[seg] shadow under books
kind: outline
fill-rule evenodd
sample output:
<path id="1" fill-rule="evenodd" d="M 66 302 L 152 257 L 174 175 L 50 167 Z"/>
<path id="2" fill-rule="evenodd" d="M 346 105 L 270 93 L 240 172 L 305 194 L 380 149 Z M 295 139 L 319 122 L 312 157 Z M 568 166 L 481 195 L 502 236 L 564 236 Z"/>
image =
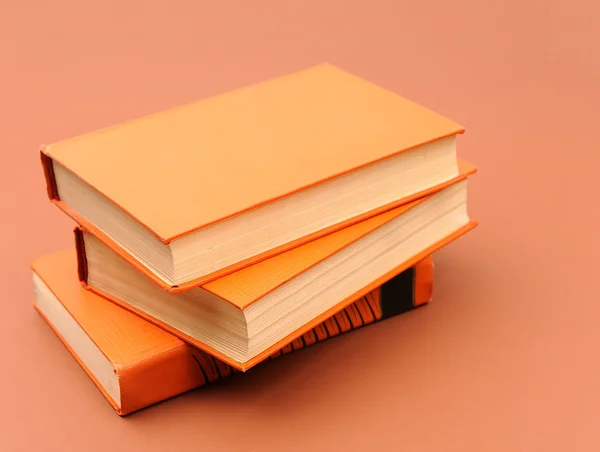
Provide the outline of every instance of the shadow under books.
<path id="1" fill-rule="evenodd" d="M 263 363 L 244 373 L 236 373 L 204 386 L 131 414 L 124 418 L 133 421 L 176 411 L 180 415 L 187 412 L 191 416 L 204 416 L 210 411 L 216 414 L 222 410 L 229 411 L 234 407 L 236 411 L 250 410 L 258 415 L 267 415 L 271 418 L 280 416 L 289 417 L 300 411 L 306 411 L 313 404 L 321 404 L 324 397 L 330 400 L 336 398 L 336 391 L 346 391 L 338 386 L 342 379 L 347 385 L 351 379 L 360 381 L 363 375 L 370 381 L 374 380 L 374 373 L 385 370 L 389 363 L 390 346 L 389 341 L 390 334 L 394 334 L 393 355 L 394 367 L 410 354 L 410 349 L 418 339 L 398 332 L 406 324 L 425 314 L 430 306 L 423 306 L 366 328 L 360 328 L 329 339 L 326 344 L 316 344 Z M 347 374 L 350 368 L 352 375 Z"/>

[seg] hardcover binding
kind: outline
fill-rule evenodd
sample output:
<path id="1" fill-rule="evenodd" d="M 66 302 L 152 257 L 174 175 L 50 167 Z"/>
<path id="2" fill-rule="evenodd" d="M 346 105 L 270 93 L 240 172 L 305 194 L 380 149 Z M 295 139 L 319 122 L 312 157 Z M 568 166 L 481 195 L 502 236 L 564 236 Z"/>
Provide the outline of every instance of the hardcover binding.
<path id="1" fill-rule="evenodd" d="M 123 415 L 128 414 L 128 412 L 119 407 L 117 403 L 113 399 L 93 374 L 87 367 L 69 344 L 63 337 L 61 334 L 36 304 L 34 307 L 38 313 L 46 322 L 54 332 L 69 352 L 86 373 L 88 376 L 97 387 L 106 399 L 119 415 Z"/>
<path id="2" fill-rule="evenodd" d="M 84 287 L 117 304 L 185 341 L 239 370 L 245 371 L 268 358 L 272 354 L 290 344 L 301 336 L 348 306 L 355 300 L 360 298 L 416 264 L 442 247 L 447 245 L 476 227 L 478 222 L 472 221 L 444 239 L 425 249 L 410 259 L 400 264 L 395 268 L 375 280 L 370 284 L 340 302 L 313 320 L 273 345 L 258 355 L 243 363 L 234 360 L 226 355 L 159 320 L 152 317 L 142 311 L 103 291 L 87 284 L 87 278 L 80 280 Z M 77 256 L 78 260 L 86 259 L 84 252 L 78 252 Z M 85 268 L 86 263 L 82 263 L 77 266 Z"/>
<path id="3" fill-rule="evenodd" d="M 75 243 L 75 247 L 77 258 L 77 270 L 79 281 L 87 285 L 88 274 L 88 270 L 87 259 L 84 242 L 83 233 L 81 229 L 75 226 L 74 231 Z"/>
<path id="4" fill-rule="evenodd" d="M 176 285 L 171 285 L 163 281 L 154 273 L 121 247 L 102 231 L 72 209 L 59 199 L 54 178 L 52 158 L 43 152 L 48 152 L 48 148 L 43 148 L 41 154 L 42 163 L 48 189 L 48 195 L 53 203 L 57 207 L 83 229 L 89 232 L 124 259 L 134 268 L 143 274 L 162 289 L 174 294 L 182 292 L 209 283 L 252 265 L 300 246 L 358 223 L 372 217 L 407 204 L 419 202 L 423 198 L 464 180 L 478 171 L 477 167 L 465 161 L 458 161 L 459 175 L 455 178 L 449 181 L 360 215 L 324 229 L 313 233 L 255 256 L 191 281 Z M 167 246 L 170 242 L 158 236 L 151 230 L 144 226 L 162 242 Z"/>
<path id="5" fill-rule="evenodd" d="M 119 377 L 121 392 L 121 406 L 120 410 L 122 415 L 130 413 L 188 391 L 204 384 L 201 376 L 202 370 L 198 367 L 194 358 L 194 350 L 185 343 L 180 344 L 150 359 L 141 360 L 133 365 L 116 370 Z"/>
<path id="6" fill-rule="evenodd" d="M 48 150 L 46 146 L 42 146 L 40 150 L 40 157 L 41 163 L 43 170 L 46 183 L 48 199 L 58 201 L 58 192 L 55 178 L 52 158 L 46 154 L 47 150 Z"/>
<path id="7" fill-rule="evenodd" d="M 173 346 L 149 356 L 140 355 L 136 361 L 128 365 L 115 365 L 115 373 L 119 376 L 121 407 L 115 402 L 44 314 L 36 308 L 119 415 L 123 416 L 198 387 L 217 381 L 240 371 L 203 351 L 170 337 Z M 397 284 L 394 278 L 359 299 L 352 304 L 307 332 L 281 349 L 274 352 L 266 359 L 274 359 L 334 337 L 422 306 L 431 301 L 433 284 L 433 259 L 429 255 L 401 275 L 402 282 Z M 117 316 L 110 319 L 129 325 L 132 318 L 136 321 L 130 334 L 135 335 L 135 326 L 143 322 L 128 312 L 89 292 L 88 303 L 108 303 L 113 314 L 117 311 Z M 78 318 L 78 311 L 61 299 L 60 291 L 56 292 L 49 277 L 47 285 L 84 330 L 94 341 L 94 328 L 87 330 L 85 321 L 90 319 Z M 43 266 L 39 269 L 32 265 L 42 280 L 46 280 Z M 144 328 L 169 336 L 148 323 Z M 135 344 L 125 344 L 135 350 Z M 69 270 L 63 266 L 60 271 Z"/>
<path id="8" fill-rule="evenodd" d="M 269 356 L 268 361 L 323 341 L 412 310 L 428 303 L 432 300 L 433 276 L 433 257 L 428 256 L 414 266 L 359 299 L 352 304 Z M 199 349 L 193 349 L 193 358 L 201 369 L 206 384 L 241 371 L 228 365 Z M 400 282 L 395 281 L 400 276 Z"/>
<path id="9" fill-rule="evenodd" d="M 101 193 L 111 193 L 108 199 L 142 223 L 165 243 L 308 188 L 427 144 L 464 133 L 465 128 L 448 118 L 331 65 L 319 65 L 304 71 L 277 77 L 214 96 L 103 128 L 42 147 L 44 153 Z M 190 193 L 202 193 L 216 187 L 211 196 L 219 198 L 212 208 L 203 209 L 206 214 L 191 222 L 185 220 L 186 216 L 180 211 L 171 212 L 170 220 L 166 221 L 161 209 L 139 209 L 138 198 L 129 199 L 127 185 L 108 183 L 115 178 L 129 181 L 142 187 L 154 186 L 156 181 L 136 172 L 137 162 L 145 157 L 152 161 L 163 157 L 163 139 L 179 151 L 169 156 L 172 166 L 190 168 L 205 164 L 206 156 L 192 149 L 222 148 L 221 158 L 211 158 L 212 163 L 224 177 L 212 175 L 207 184 L 176 183 L 180 181 L 194 181 L 193 177 L 180 178 L 171 173 L 165 181 L 165 197 L 159 197 L 159 205 L 182 193 L 184 203 L 195 210 L 198 202 Z M 247 174 L 247 165 L 231 165 L 240 152 L 271 163 L 262 166 L 253 185 L 239 189 L 244 195 L 228 206 L 227 184 L 220 183 Z M 292 172 L 292 177 L 283 175 L 289 170 L 289 160 L 278 151 L 287 146 L 292 153 L 303 153 L 303 158 L 295 161 L 298 170 Z M 238 130 L 242 135 L 252 130 L 248 149 L 224 134 L 225 130 Z M 340 113 L 345 114 L 350 128 L 330 118 Z M 97 163 L 111 161 L 113 172 L 98 168 Z M 322 99 L 323 94 L 331 98 L 324 110 Z M 341 146 L 350 149 L 342 155 L 335 152 Z M 382 120 L 374 122 L 371 107 Z M 269 182 L 269 176 L 278 175 L 275 184 Z M 269 118 L 281 127 L 277 127 L 262 118 Z M 316 133 L 301 134 L 302 130 L 311 130 Z M 253 110 L 260 114 L 247 114 Z"/>

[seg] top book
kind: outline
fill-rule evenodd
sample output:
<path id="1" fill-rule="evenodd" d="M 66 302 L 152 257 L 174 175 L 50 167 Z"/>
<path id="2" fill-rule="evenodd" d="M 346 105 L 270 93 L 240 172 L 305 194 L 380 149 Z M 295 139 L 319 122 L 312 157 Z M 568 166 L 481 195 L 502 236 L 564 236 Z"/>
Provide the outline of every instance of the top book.
<path id="1" fill-rule="evenodd" d="M 48 196 L 63 210 L 86 229 L 104 234 L 134 260 L 154 273 L 168 288 L 203 284 L 394 207 L 443 188 L 459 175 L 456 153 L 456 135 L 465 131 L 459 124 L 332 65 L 324 64 L 53 144 L 41 147 L 41 158 L 47 182 Z"/>

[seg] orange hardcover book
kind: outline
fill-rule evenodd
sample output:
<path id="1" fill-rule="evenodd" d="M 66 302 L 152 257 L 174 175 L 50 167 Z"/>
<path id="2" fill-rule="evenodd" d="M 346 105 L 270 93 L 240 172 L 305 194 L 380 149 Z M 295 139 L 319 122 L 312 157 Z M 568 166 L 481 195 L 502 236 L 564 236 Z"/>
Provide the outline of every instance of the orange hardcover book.
<path id="1" fill-rule="evenodd" d="M 235 369 L 146 321 L 82 287 L 76 275 L 76 256 L 74 250 L 65 250 L 35 260 L 32 264 L 36 300 L 34 305 L 117 412 L 124 415 L 235 373 Z M 369 292 L 346 308 L 271 355 L 275 358 L 371 323 L 385 319 L 431 301 L 433 282 L 433 260 L 427 257 L 380 287 Z"/>
<path id="2" fill-rule="evenodd" d="M 173 294 L 164 291 L 154 284 L 130 261 L 98 236 L 84 229 L 76 228 L 76 241 L 79 259 L 79 276 L 86 287 L 134 312 L 184 340 L 240 370 L 247 370 L 326 319 L 441 247 L 451 242 L 476 226 L 467 213 L 467 176 L 476 170 L 464 163 L 462 180 L 434 194 L 375 216 L 191 290 Z"/>
<path id="3" fill-rule="evenodd" d="M 438 114 L 334 66 L 325 64 L 60 142 L 42 146 L 41 155 L 50 200 L 88 230 L 104 234 L 130 258 L 148 271 L 159 285 L 174 292 L 198 286 L 448 186 L 460 175 L 456 155 L 456 136 L 464 131 L 463 127 Z"/>

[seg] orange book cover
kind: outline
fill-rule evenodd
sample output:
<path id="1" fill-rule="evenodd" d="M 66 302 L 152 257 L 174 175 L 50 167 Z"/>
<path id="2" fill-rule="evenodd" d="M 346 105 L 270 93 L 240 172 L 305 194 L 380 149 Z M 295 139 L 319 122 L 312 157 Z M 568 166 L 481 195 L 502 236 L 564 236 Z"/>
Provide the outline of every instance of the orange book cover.
<path id="1" fill-rule="evenodd" d="M 94 236 L 161 288 L 174 294 L 184 292 L 199 286 L 229 301 L 237 307 L 242 309 L 268 291 L 308 269 L 336 251 L 350 244 L 363 236 L 422 202 L 430 195 L 462 182 L 477 172 L 477 167 L 467 161 L 459 161 L 459 173 L 457 177 L 445 184 L 428 195 L 377 214 L 318 238 L 314 238 L 302 244 L 268 258 L 261 259 L 253 264 L 221 276 L 207 283 L 200 284 L 196 282 L 174 286 L 169 286 L 102 231 L 85 221 L 79 222 L 80 228 Z M 255 286 L 255 291 L 246 292 L 247 299 L 237 302 L 231 292 L 256 276 L 265 277 L 260 285 Z M 288 270 L 286 275 L 280 273 L 280 267 Z"/>
<path id="2" fill-rule="evenodd" d="M 236 373 L 236 369 L 183 341 L 126 310 L 83 288 L 76 277 L 76 255 L 74 250 L 65 250 L 36 259 L 32 264 L 36 291 L 35 307 L 48 323 L 119 415 L 125 415 L 182 393 Z M 367 293 L 343 310 L 337 313 L 270 355 L 272 359 L 352 330 L 402 313 L 429 302 L 432 296 L 433 284 L 433 259 L 428 256 L 400 274 Z"/>
<path id="3" fill-rule="evenodd" d="M 242 310 L 247 308 L 262 297 L 343 249 L 349 246 L 357 240 L 418 205 L 427 201 L 421 199 L 410 204 L 399 207 L 276 256 L 202 286 L 202 290 L 212 294 Z M 286 336 L 278 340 L 265 350 L 243 361 L 236 360 L 211 346 L 162 321 L 158 318 L 89 283 L 88 278 L 88 262 L 86 254 L 86 240 L 100 243 L 93 246 L 102 246 L 103 236 L 98 237 L 78 227 L 74 230 L 78 254 L 80 280 L 87 288 L 135 313 L 186 341 L 240 370 L 247 370 L 263 360 L 286 344 L 296 339 L 321 322 L 346 307 L 354 300 L 364 295 L 413 265 L 417 262 L 471 230 L 477 225 L 476 221 L 467 220 L 466 224 L 453 226 L 453 230 L 442 239 L 420 250 L 404 262 L 398 262 L 397 266 L 374 280 L 361 289 L 337 303 L 332 307 Z M 129 262 L 132 266 L 121 266 L 119 272 L 130 272 L 128 278 L 136 278 L 135 262 Z M 464 179 L 475 171 L 474 166 L 465 166 Z M 459 189 L 459 183 L 454 188 Z"/>
<path id="4" fill-rule="evenodd" d="M 42 147 L 41 156 L 50 199 L 60 208 L 88 230 L 94 230 L 96 222 L 83 216 L 58 195 L 55 165 L 74 175 L 120 212 L 124 212 L 136 222 L 136 234 L 145 231 L 166 246 L 193 233 L 238 217 L 256 209 L 416 148 L 463 133 L 463 127 L 444 117 L 334 66 L 326 64 L 219 95 L 214 97 Z M 229 262 L 204 275 L 180 283 L 190 287 L 208 282 L 264 259 L 442 188 L 459 174 L 454 154 L 443 157 L 451 162 L 451 172 L 433 171 L 425 176 L 432 183 L 347 218 L 330 215 L 331 220 L 317 230 L 297 232 L 297 236 L 235 262 Z"/>

